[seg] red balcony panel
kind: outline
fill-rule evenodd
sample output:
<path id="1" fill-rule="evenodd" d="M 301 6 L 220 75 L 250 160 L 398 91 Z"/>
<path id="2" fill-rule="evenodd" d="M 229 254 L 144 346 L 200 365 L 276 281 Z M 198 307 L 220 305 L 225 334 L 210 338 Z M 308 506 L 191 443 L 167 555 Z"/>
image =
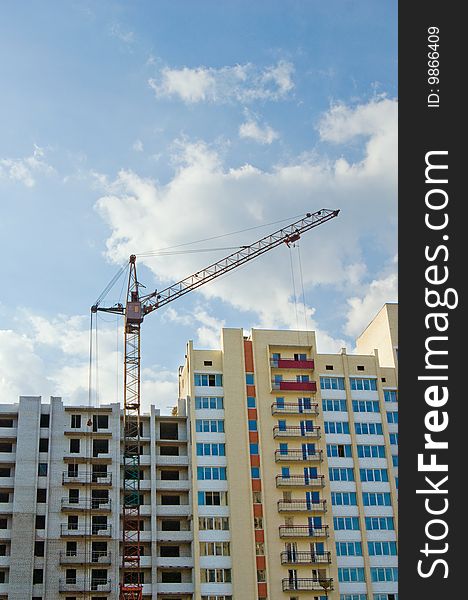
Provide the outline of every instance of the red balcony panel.
<path id="1" fill-rule="evenodd" d="M 258 570 L 264 570 L 266 567 L 266 560 L 265 556 L 261 555 L 260 556 L 256 556 L 256 565 Z"/>
<path id="2" fill-rule="evenodd" d="M 264 531 L 263 529 L 259 529 L 254 531 L 255 541 L 258 542 L 264 542 Z"/>
<path id="3" fill-rule="evenodd" d="M 252 341 L 248 340 L 244 340 L 244 348 L 245 368 L 246 372 L 254 372 L 253 351 Z"/>
<path id="4" fill-rule="evenodd" d="M 260 465 L 260 459 L 259 455 L 251 455 L 250 458 L 250 463 L 252 467 L 259 467 Z"/>
<path id="5" fill-rule="evenodd" d="M 267 596 L 267 584 L 262 582 L 257 584 L 258 588 L 258 597 L 261 598 L 266 598 Z"/>
<path id="6" fill-rule="evenodd" d="M 304 360 L 284 359 L 280 359 L 277 361 L 277 368 L 292 369 L 290 368 L 299 369 L 309 369 L 314 370 L 314 361 L 311 359 Z"/>
<path id="7" fill-rule="evenodd" d="M 253 431 L 249 432 L 249 442 L 252 443 L 258 443 L 259 439 L 258 432 L 251 432 Z"/>
<path id="8" fill-rule="evenodd" d="M 252 484 L 252 491 L 261 491 L 261 480 L 259 479 L 253 479 L 251 480 Z"/>
<path id="9" fill-rule="evenodd" d="M 263 515 L 263 511 L 262 504 L 253 504 L 253 513 L 255 517 L 262 517 Z"/>
<path id="10" fill-rule="evenodd" d="M 255 385 L 246 385 L 246 388 L 247 396 L 251 397 L 255 397 L 256 395 L 256 390 Z"/>
<path id="11" fill-rule="evenodd" d="M 249 408 L 248 411 L 248 419 L 251 420 L 257 420 L 258 416 L 257 415 L 257 410 L 253 408 Z"/>
<path id="12" fill-rule="evenodd" d="M 283 381 L 273 383 L 273 388 L 282 391 L 300 391 L 317 392 L 317 386 L 315 381 L 287 381 L 283 380 Z"/>

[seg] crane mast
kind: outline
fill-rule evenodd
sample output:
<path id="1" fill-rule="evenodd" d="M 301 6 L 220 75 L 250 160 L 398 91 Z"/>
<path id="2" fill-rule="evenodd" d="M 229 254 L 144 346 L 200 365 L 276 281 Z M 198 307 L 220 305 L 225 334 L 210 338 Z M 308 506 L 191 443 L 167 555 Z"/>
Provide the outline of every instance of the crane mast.
<path id="1" fill-rule="evenodd" d="M 123 432 L 124 447 L 123 456 L 122 551 L 122 571 L 119 600 L 142 600 L 143 587 L 141 579 L 140 514 L 140 431 L 140 372 L 141 358 L 140 341 L 141 325 L 146 315 L 167 304 L 284 243 L 289 246 L 300 238 L 301 234 L 338 216 L 339 210 L 322 209 L 313 213 L 308 213 L 301 219 L 264 237 L 248 246 L 242 246 L 239 250 L 170 286 L 162 290 L 140 296 L 136 267 L 136 255 L 130 255 L 126 305 L 119 304 L 109 307 L 101 307 L 98 302 L 90 308 L 93 313 L 100 311 L 123 315 L 125 319 L 124 334 L 124 387 Z"/>

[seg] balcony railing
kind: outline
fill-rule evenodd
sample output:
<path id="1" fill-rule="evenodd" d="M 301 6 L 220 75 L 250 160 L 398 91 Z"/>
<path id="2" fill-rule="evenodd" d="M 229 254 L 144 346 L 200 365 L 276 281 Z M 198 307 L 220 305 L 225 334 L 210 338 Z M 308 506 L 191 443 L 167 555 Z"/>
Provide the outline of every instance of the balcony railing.
<path id="1" fill-rule="evenodd" d="M 73 578 L 59 580 L 59 592 L 76 592 L 80 593 L 97 591 L 98 592 L 111 592 L 111 580 L 106 578 L 95 579 L 91 579 L 91 581 L 80 580 Z"/>
<path id="2" fill-rule="evenodd" d="M 292 391 L 317 392 L 317 386 L 315 381 L 308 381 L 286 380 L 277 381 L 273 380 L 271 386 L 272 384 L 272 390 L 277 391 Z"/>
<path id="3" fill-rule="evenodd" d="M 272 414 L 296 414 L 319 415 L 319 405 L 316 403 L 312 404 L 309 406 L 305 406 L 297 402 L 293 403 L 282 403 L 274 402 L 271 406 L 271 410 Z"/>
<path id="4" fill-rule="evenodd" d="M 333 590 L 333 579 L 329 578 L 323 579 L 301 578 L 290 578 L 286 579 L 283 579 L 282 582 L 283 591 L 320 591 Z"/>
<path id="5" fill-rule="evenodd" d="M 289 564 L 293 565 L 300 564 L 306 565 L 321 564 L 331 564 L 331 552 L 318 553 L 306 551 L 286 551 L 281 553 L 281 564 Z"/>
<path id="6" fill-rule="evenodd" d="M 299 426 L 285 426 L 287 427 L 273 426 L 273 434 L 274 438 L 285 437 L 302 437 L 319 439 L 321 436 L 320 426 L 313 426 L 312 428 L 308 428 Z"/>
<path id="7" fill-rule="evenodd" d="M 101 537 L 112 537 L 112 525 L 92 524 L 89 528 L 80 527 L 76 527 L 76 528 L 65 523 L 66 524 L 61 524 L 61 536 L 74 537 L 92 536 Z"/>
<path id="8" fill-rule="evenodd" d="M 104 551 L 91 551 L 87 553 L 85 552 L 60 552 L 60 564 L 64 564 L 68 565 L 75 564 L 82 564 L 107 565 L 111 564 L 111 552 L 103 550 Z"/>
<path id="9" fill-rule="evenodd" d="M 270 365 L 272 368 L 287 369 L 314 369 L 314 361 L 311 359 L 302 359 L 302 360 L 291 358 L 280 358 L 278 359 L 270 359 Z"/>
<path id="10" fill-rule="evenodd" d="M 94 473 L 90 472 L 80 473 L 76 475 L 71 475 L 67 472 L 62 473 L 62 483 L 65 484 L 83 485 L 92 484 L 93 486 L 102 485 L 108 486 L 112 485 L 112 473 Z"/>
<path id="11" fill-rule="evenodd" d="M 111 512 L 111 499 L 107 498 L 99 498 L 83 499 L 61 498 L 61 509 L 65 511 L 71 510 L 74 511 L 79 511 L 90 510 L 98 512 Z"/>
<path id="12" fill-rule="evenodd" d="M 275 462 L 285 461 L 287 462 L 292 461 L 323 462 L 323 450 L 318 450 L 312 453 L 309 453 L 299 449 L 296 450 L 289 450 L 285 451 L 277 450 L 275 452 Z"/>
<path id="13" fill-rule="evenodd" d="M 289 476 L 277 475 L 276 478 L 276 487 L 294 487 L 298 486 L 317 487 L 324 487 L 325 483 L 325 475 L 319 475 L 315 477 L 308 477 L 301 475 L 293 475 Z"/>
<path id="14" fill-rule="evenodd" d="M 310 502 L 306 500 L 292 500 L 288 501 L 284 500 L 279 500 L 277 504 L 279 512 L 312 512 L 310 511 L 326 512 L 327 508 L 326 500 L 320 500 L 317 502 Z"/>
<path id="15" fill-rule="evenodd" d="M 299 526 L 289 526 L 283 525 L 279 527 L 279 533 L 281 538 L 304 538 L 329 537 L 329 529 L 328 525 L 323 526 L 314 528 L 307 525 Z"/>

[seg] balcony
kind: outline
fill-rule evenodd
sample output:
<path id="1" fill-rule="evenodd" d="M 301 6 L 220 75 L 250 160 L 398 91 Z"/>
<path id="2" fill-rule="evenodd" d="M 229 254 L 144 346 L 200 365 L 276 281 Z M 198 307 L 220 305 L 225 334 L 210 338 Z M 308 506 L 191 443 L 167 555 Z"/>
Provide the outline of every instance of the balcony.
<path id="1" fill-rule="evenodd" d="M 333 590 L 333 579 L 329 578 L 323 579 L 301 578 L 282 579 L 282 589 L 287 592 L 294 591 L 324 591 Z"/>
<path id="2" fill-rule="evenodd" d="M 83 552 L 82 553 L 64 552 L 60 552 L 60 564 L 67 565 L 78 565 L 91 564 L 96 566 L 105 565 L 111 565 L 111 552 L 105 551 L 91 551 L 87 553 Z"/>
<path id="3" fill-rule="evenodd" d="M 312 428 L 308 428 L 299 426 L 287 426 L 282 428 L 279 426 L 273 426 L 273 437 L 276 438 L 302 437 L 307 438 L 319 439 L 321 436 L 320 426 L 313 426 Z"/>
<path id="4" fill-rule="evenodd" d="M 62 473 L 62 484 L 64 485 L 68 484 L 79 485 L 88 485 L 90 484 L 94 486 L 112 486 L 112 473 L 102 473 L 104 474 L 90 472 L 80 473 L 76 475 L 71 475 L 67 472 Z"/>
<path id="5" fill-rule="evenodd" d="M 316 402 L 307 407 L 297 402 L 293 403 L 282 403 L 274 402 L 271 406 L 271 411 L 273 415 L 277 414 L 290 415 L 299 414 L 312 415 L 317 416 L 319 413 L 319 406 Z"/>
<path id="6" fill-rule="evenodd" d="M 314 361 L 311 359 L 302 359 L 302 360 L 291 358 L 280 358 L 278 359 L 270 359 L 270 365 L 272 368 L 287 369 L 299 369 L 314 370 Z"/>
<path id="7" fill-rule="evenodd" d="M 111 512 L 111 500 L 108 498 L 101 498 L 99 499 L 95 498 L 82 500 L 66 498 L 61 498 L 61 511 L 84 511 L 90 510 L 94 512 L 108 513 Z"/>
<path id="8" fill-rule="evenodd" d="M 59 592 L 75 592 L 79 593 L 94 592 L 111 592 L 111 579 L 91 579 L 91 581 L 80 580 L 74 578 L 72 579 L 59 580 Z"/>
<path id="9" fill-rule="evenodd" d="M 331 564 L 331 552 L 318 553 L 306 551 L 286 551 L 281 553 L 281 564 L 288 565 L 304 565 L 327 564 Z"/>
<path id="10" fill-rule="evenodd" d="M 276 475 L 276 487 L 295 487 L 299 486 L 316 487 L 325 487 L 325 479 L 324 475 L 319 475 L 316 477 L 306 477 L 302 475 L 292 475 L 288 476 Z"/>
<path id="11" fill-rule="evenodd" d="M 289 526 L 283 525 L 279 527 L 279 532 L 280 538 L 308 538 L 329 537 L 329 528 L 327 525 L 319 527 L 313 528 L 307 525 L 297 526 Z"/>
<path id="12" fill-rule="evenodd" d="M 323 450 L 319 450 L 313 453 L 308 453 L 302 450 L 298 449 L 296 450 L 289 450 L 285 451 L 277 450 L 275 452 L 275 462 L 281 462 L 285 461 L 288 462 L 292 461 L 315 462 L 323 462 Z"/>
<path id="13" fill-rule="evenodd" d="M 326 504 L 326 500 L 321 500 L 318 502 L 310 502 L 306 500 L 292 500 L 288 501 L 284 500 L 279 500 L 277 504 L 279 512 L 326 512 L 327 508 Z"/>
<path id="14" fill-rule="evenodd" d="M 85 528 L 84 527 L 78 528 L 69 527 L 68 524 L 61 524 L 61 537 L 79 537 L 90 536 L 100 538 L 110 538 L 112 535 L 112 525 L 103 525 L 99 524 L 91 525 L 91 527 Z"/>
<path id="15" fill-rule="evenodd" d="M 306 392 L 310 392 L 315 393 L 317 390 L 317 386 L 315 381 L 308 381 L 286 380 L 276 381 L 272 380 L 272 391 L 283 391 Z"/>
<path id="16" fill-rule="evenodd" d="M 182 491 L 190 489 L 190 481 L 187 479 L 179 479 L 175 480 L 165 479 L 156 479 L 156 487 L 158 491 Z"/>

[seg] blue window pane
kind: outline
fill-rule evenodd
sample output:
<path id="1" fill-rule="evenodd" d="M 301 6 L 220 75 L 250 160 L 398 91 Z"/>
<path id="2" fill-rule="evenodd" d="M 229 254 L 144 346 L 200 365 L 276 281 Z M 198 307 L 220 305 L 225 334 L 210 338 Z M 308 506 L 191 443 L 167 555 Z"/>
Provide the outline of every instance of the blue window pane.
<path id="1" fill-rule="evenodd" d="M 257 421 L 255 420 L 249 420 L 248 423 L 249 431 L 257 431 Z"/>
<path id="2" fill-rule="evenodd" d="M 252 373 L 247 373 L 246 376 L 246 384 L 249 385 L 254 385 L 254 374 Z"/>
<path id="3" fill-rule="evenodd" d="M 247 397 L 247 404 L 248 408 L 256 408 L 256 398 L 254 397 Z"/>

